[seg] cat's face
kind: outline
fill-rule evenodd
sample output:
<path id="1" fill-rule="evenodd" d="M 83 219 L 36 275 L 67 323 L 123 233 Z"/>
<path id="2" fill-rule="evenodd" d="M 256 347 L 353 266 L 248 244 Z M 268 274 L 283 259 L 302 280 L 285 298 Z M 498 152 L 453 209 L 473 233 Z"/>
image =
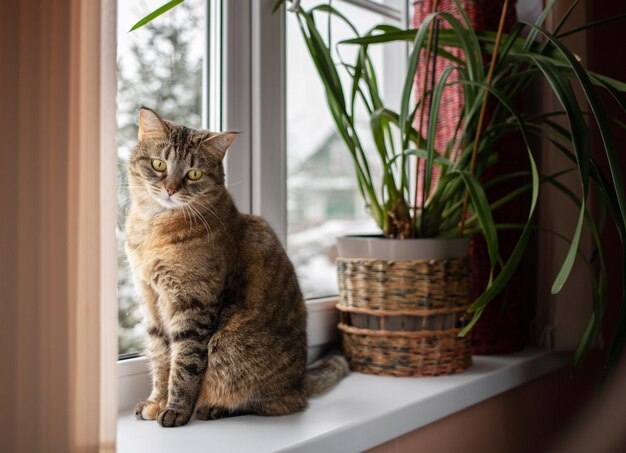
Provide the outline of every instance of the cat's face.
<path id="1" fill-rule="evenodd" d="M 137 203 L 157 205 L 163 209 L 176 209 L 185 206 L 202 206 L 204 200 L 210 200 L 223 190 L 224 184 L 223 158 L 226 150 L 234 139 L 235 133 L 215 133 L 191 129 L 162 120 L 151 110 L 142 107 L 140 114 L 139 141 L 132 154 L 129 165 L 130 192 Z"/>

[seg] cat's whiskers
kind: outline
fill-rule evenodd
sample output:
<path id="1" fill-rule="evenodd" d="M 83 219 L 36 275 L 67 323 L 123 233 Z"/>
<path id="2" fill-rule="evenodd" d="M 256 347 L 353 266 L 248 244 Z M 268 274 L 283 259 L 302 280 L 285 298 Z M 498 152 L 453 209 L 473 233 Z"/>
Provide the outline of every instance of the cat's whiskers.
<path id="1" fill-rule="evenodd" d="M 181 206 L 183 214 L 184 219 L 184 223 L 187 223 L 189 227 L 188 236 L 190 236 L 191 232 L 191 221 L 188 222 L 187 220 L 187 216 L 185 206 L 183 206 L 185 205 Z"/>
<path id="2" fill-rule="evenodd" d="M 212 230 L 206 221 L 198 210 L 190 204 L 186 204 L 190 209 L 201 222 L 204 226 L 207 231 L 207 239 L 211 239 L 210 240 L 211 243 L 213 241 L 213 237 Z"/>
<path id="3" fill-rule="evenodd" d="M 192 230 L 192 227 L 193 229 L 197 228 L 197 222 L 195 218 L 192 214 L 191 211 L 187 205 L 188 204 L 184 204 L 183 203 L 182 208 L 184 211 L 189 213 L 190 222 L 189 220 L 190 234 Z M 193 219 L 193 228 L 192 226 L 192 218 Z"/>
<path id="4" fill-rule="evenodd" d="M 148 194 L 137 194 L 133 197 L 129 197 L 129 199 L 132 203 L 132 201 L 143 202 L 149 202 L 154 201 L 154 197 Z"/>
<path id="5" fill-rule="evenodd" d="M 216 212 L 209 203 L 205 204 L 197 200 L 191 200 L 191 203 L 195 203 L 204 208 L 208 210 L 221 224 L 223 229 L 225 230 L 226 228 L 224 224 Z"/>
<path id="6" fill-rule="evenodd" d="M 118 184 L 118 188 L 122 189 L 126 191 L 126 193 L 130 194 L 130 190 L 133 189 L 141 189 L 141 187 L 137 185 L 120 184 L 119 186 Z"/>
<path id="7" fill-rule="evenodd" d="M 126 204 L 128 201 L 132 201 L 133 198 L 137 198 L 136 199 L 144 197 L 148 199 L 152 196 L 146 194 L 147 190 L 145 186 L 137 184 L 123 184 L 118 186 L 123 189 L 129 189 L 126 190 L 124 203 Z M 131 195 L 131 189 L 133 189 L 135 193 Z"/>
<path id="8" fill-rule="evenodd" d="M 230 188 L 238 185 L 244 182 L 243 178 L 242 180 L 241 180 L 237 182 L 230 183 L 230 181 L 227 185 L 227 187 Z"/>
<path id="9" fill-rule="evenodd" d="M 186 206 L 195 213 L 197 218 L 210 229 L 210 227 L 204 218 L 201 211 L 197 208 L 193 206 L 192 205 L 191 203 L 187 203 Z"/>
<path id="10" fill-rule="evenodd" d="M 124 204 L 124 208 L 129 208 L 133 201 L 139 204 L 140 204 L 151 201 L 152 197 L 149 195 L 142 194 L 138 194 L 133 197 L 128 197 L 127 201 Z"/>
<path id="11" fill-rule="evenodd" d="M 196 217 L 194 215 L 193 219 L 194 223 L 194 228 L 197 228 L 198 224 Z M 192 212 L 188 205 L 186 205 L 187 209 L 189 209 L 189 212 L 192 213 Z"/>

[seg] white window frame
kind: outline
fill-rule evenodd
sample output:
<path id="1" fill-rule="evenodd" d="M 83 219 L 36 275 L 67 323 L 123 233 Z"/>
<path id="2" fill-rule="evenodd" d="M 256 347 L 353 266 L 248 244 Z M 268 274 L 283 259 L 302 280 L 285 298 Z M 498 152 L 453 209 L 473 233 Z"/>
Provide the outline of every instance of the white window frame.
<path id="1" fill-rule="evenodd" d="M 206 55 L 204 67 L 203 126 L 213 130 L 229 130 L 241 132 L 227 153 L 225 168 L 227 183 L 240 211 L 263 216 L 276 232 L 282 243 L 286 245 L 287 232 L 286 103 L 285 10 L 271 14 L 276 0 L 207 0 L 207 14 Z M 309 360 L 313 359 L 321 353 L 326 345 L 338 340 L 336 304 L 337 296 L 307 300 Z M 131 410 L 138 401 L 148 396 L 150 383 L 148 358 L 143 357 L 118 361 L 118 407 L 120 411 Z M 396 103 L 399 98 L 406 60 L 407 51 L 396 48 L 384 54 L 384 62 L 393 60 L 394 64 L 385 64 L 383 93 L 390 102 Z M 355 5 L 387 17 L 408 28 L 409 0 L 403 0 L 401 10 L 370 0 L 334 0 Z M 222 52 L 213 52 L 215 41 L 220 42 Z"/>

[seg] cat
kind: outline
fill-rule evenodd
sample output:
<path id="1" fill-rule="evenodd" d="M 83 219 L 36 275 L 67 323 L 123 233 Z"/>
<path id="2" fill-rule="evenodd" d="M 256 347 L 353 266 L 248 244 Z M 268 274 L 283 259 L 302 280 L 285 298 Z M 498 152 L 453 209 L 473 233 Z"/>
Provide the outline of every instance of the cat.
<path id="1" fill-rule="evenodd" d="M 140 108 L 138 142 L 131 155 L 128 168 L 131 202 L 126 223 L 126 251 L 139 293 L 147 336 L 147 351 L 152 367 L 152 393 L 135 407 L 137 419 L 155 419 L 163 427 L 187 425 L 195 409 L 196 417 L 206 420 L 242 414 L 285 415 L 304 410 L 309 396 L 326 391 L 349 372 L 344 355 L 331 354 L 307 368 L 306 308 L 293 266 L 272 229 L 262 218 L 239 212 L 225 185 L 223 159 L 227 149 L 235 138 L 235 132 L 216 133 L 188 128 L 162 119 L 152 109 Z"/>

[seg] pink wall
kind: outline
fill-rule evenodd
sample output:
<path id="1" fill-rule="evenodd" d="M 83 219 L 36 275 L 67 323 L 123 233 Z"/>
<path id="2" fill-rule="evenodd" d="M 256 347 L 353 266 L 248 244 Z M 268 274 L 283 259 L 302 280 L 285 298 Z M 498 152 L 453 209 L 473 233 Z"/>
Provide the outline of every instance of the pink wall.
<path id="1" fill-rule="evenodd" d="M 565 368 L 535 380 L 393 440 L 372 449 L 370 453 L 405 453 L 409 452 L 432 453 L 530 453 L 547 451 L 570 424 L 583 407 L 587 404 L 595 384 L 597 372 L 602 366 L 597 353 L 593 355 L 579 373 L 572 377 L 570 368 Z"/>

